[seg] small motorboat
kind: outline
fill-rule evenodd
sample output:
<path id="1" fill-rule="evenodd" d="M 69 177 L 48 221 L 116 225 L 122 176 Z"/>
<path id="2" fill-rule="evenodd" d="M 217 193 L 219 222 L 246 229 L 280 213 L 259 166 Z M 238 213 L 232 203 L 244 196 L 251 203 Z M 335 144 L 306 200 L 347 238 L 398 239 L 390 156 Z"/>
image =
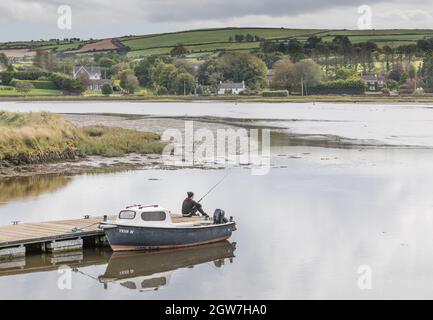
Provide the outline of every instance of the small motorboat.
<path id="1" fill-rule="evenodd" d="M 168 210 L 158 205 L 134 205 L 120 211 L 115 221 L 105 221 L 101 222 L 100 227 L 105 230 L 106 237 L 113 251 L 145 250 L 154 249 L 180 248 L 212 243 L 227 240 L 236 229 L 236 224 L 232 218 L 226 220 L 224 210 L 216 209 L 213 218 L 195 216 L 191 217 L 184 217 L 181 215 L 173 214 Z"/>

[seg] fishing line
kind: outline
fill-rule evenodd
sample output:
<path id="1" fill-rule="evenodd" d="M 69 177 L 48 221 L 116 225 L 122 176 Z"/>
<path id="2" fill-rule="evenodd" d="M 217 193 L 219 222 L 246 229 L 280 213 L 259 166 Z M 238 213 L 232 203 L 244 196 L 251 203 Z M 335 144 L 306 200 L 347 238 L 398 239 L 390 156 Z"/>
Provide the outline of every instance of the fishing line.
<path id="1" fill-rule="evenodd" d="M 231 170 L 233 169 L 229 169 L 229 172 L 216 184 L 199 200 L 198 199 L 198 203 L 199 203 L 208 195 L 219 185 L 230 175 L 232 171 Z"/>

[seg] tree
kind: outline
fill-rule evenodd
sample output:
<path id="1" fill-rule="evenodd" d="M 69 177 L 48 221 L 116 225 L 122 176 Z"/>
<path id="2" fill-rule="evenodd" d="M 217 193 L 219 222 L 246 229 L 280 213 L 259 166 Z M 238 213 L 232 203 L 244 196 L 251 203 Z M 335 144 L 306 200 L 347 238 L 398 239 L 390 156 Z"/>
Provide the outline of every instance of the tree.
<path id="1" fill-rule="evenodd" d="M 109 73 L 111 75 L 115 78 L 120 80 L 120 76 L 124 71 L 132 69 L 130 63 L 126 62 L 121 62 L 115 65 L 110 68 Z"/>
<path id="2" fill-rule="evenodd" d="M 424 39 L 418 40 L 417 44 L 417 48 L 421 51 L 425 52 L 429 52 L 429 51 L 433 50 L 433 38 L 428 38 L 430 39 Z"/>
<path id="3" fill-rule="evenodd" d="M 429 55 L 425 58 L 424 59 L 423 64 L 421 70 L 421 74 L 423 81 L 423 85 L 427 88 L 433 89 L 433 56 Z"/>
<path id="4" fill-rule="evenodd" d="M 120 84 L 121 88 L 125 90 L 128 94 L 133 94 L 139 86 L 139 82 L 137 78 L 132 70 L 124 70 L 120 75 Z"/>
<path id="5" fill-rule="evenodd" d="M 247 34 L 246 37 L 246 41 L 249 42 L 253 42 L 255 39 L 253 35 L 251 34 Z"/>
<path id="6" fill-rule="evenodd" d="M 15 86 L 17 91 L 18 92 L 26 94 L 30 92 L 34 87 L 32 83 L 30 82 L 18 81 Z"/>
<path id="7" fill-rule="evenodd" d="M 309 87 L 313 87 L 317 85 L 322 81 L 323 77 L 323 72 L 320 66 L 315 62 L 311 59 L 303 59 L 305 60 L 301 60 L 298 64 L 301 71 L 302 80 L 301 82 L 307 91 Z"/>
<path id="8" fill-rule="evenodd" d="M 38 68 L 49 70 L 54 70 L 55 66 L 55 64 L 54 57 L 51 50 L 36 50 L 36 54 L 33 63 L 34 66 Z"/>
<path id="9" fill-rule="evenodd" d="M 187 60 L 183 59 L 177 59 L 174 63 L 174 64 L 178 70 L 178 71 L 183 73 L 184 72 L 185 72 L 195 76 L 196 72 L 194 68 Z"/>
<path id="10" fill-rule="evenodd" d="M 271 69 L 275 62 L 284 58 L 284 56 L 283 54 L 279 52 L 274 52 L 276 53 L 258 53 L 257 55 L 261 60 L 265 62 L 266 66 L 270 69 Z"/>
<path id="11" fill-rule="evenodd" d="M 198 73 L 198 82 L 203 85 L 208 85 L 212 87 L 213 87 L 217 86 L 220 82 L 224 80 L 223 75 L 221 71 L 219 66 L 218 59 L 209 59 L 199 66 Z"/>
<path id="12" fill-rule="evenodd" d="M 0 65 L 3 65 L 4 67 L 8 67 L 9 63 L 9 61 L 7 57 L 4 53 L 0 53 Z"/>
<path id="13" fill-rule="evenodd" d="M 416 78 L 417 74 L 417 70 L 415 66 L 413 64 L 409 64 L 406 69 L 407 69 L 407 72 L 410 79 L 412 79 Z"/>
<path id="14" fill-rule="evenodd" d="M 78 74 L 77 78 L 83 85 L 86 89 L 90 86 L 91 82 L 90 78 L 87 72 L 83 71 L 82 71 Z"/>
<path id="15" fill-rule="evenodd" d="M 195 86 L 195 79 L 190 73 L 182 72 L 184 73 L 180 73 L 176 76 L 176 80 L 175 89 L 177 94 L 185 95 L 193 93 Z"/>
<path id="16" fill-rule="evenodd" d="M 74 59 L 63 59 L 56 64 L 55 70 L 56 72 L 60 72 L 65 74 L 70 75 L 74 72 L 73 71 L 75 64 Z"/>
<path id="17" fill-rule="evenodd" d="M 320 38 L 315 35 L 313 35 L 308 38 L 305 45 L 305 48 L 310 49 L 314 49 L 320 44 L 318 43 L 322 43 L 322 38 Z"/>
<path id="18" fill-rule="evenodd" d="M 176 92 L 176 85 L 175 81 L 178 71 L 175 65 L 171 64 L 159 63 L 155 68 L 152 77 L 156 91 L 158 92 L 159 87 L 165 87 L 168 91 L 168 92 L 172 94 Z"/>
<path id="19" fill-rule="evenodd" d="M 288 44 L 287 47 L 287 53 L 289 54 L 292 61 L 296 62 L 304 58 L 304 49 L 302 43 L 296 39 L 291 39 Z"/>
<path id="20" fill-rule="evenodd" d="M 173 57 L 163 56 L 152 55 L 147 57 L 140 61 L 138 65 L 134 69 L 135 74 L 139 80 L 140 85 L 144 87 L 151 88 L 154 86 L 155 80 L 153 77 L 155 74 L 155 70 L 159 64 L 164 64 L 173 63 Z"/>
<path id="21" fill-rule="evenodd" d="M 259 89 L 263 87 L 267 84 L 267 68 L 265 63 L 255 55 L 247 53 L 229 52 L 231 53 L 225 53 L 220 57 L 218 58 L 217 65 L 217 71 L 223 75 L 224 80 L 228 80 L 236 82 L 240 82 L 245 81 L 247 87 L 253 90 Z"/>
<path id="22" fill-rule="evenodd" d="M 283 59 L 285 60 L 280 60 L 276 62 L 273 66 L 274 73 L 271 85 L 272 89 L 287 89 L 292 94 L 294 87 L 299 87 L 301 79 L 301 71 L 299 65 L 295 65 L 292 61 L 288 59 Z"/>
<path id="23" fill-rule="evenodd" d="M 245 36 L 241 34 L 236 34 L 235 37 L 235 41 L 238 42 L 243 42 L 245 38 Z"/>
<path id="24" fill-rule="evenodd" d="M 388 78 L 398 82 L 400 81 L 403 73 L 404 73 L 404 69 L 402 64 L 398 63 L 393 65 L 391 70 L 388 76 Z"/>
<path id="25" fill-rule="evenodd" d="M 114 60 L 107 57 L 102 57 L 104 58 L 99 59 L 99 66 L 104 68 L 108 69 L 112 68 L 115 64 L 116 62 Z"/>
<path id="26" fill-rule="evenodd" d="M 356 79 L 354 78 L 359 79 L 359 76 L 355 69 L 346 67 L 342 67 L 337 69 L 333 78 L 335 80 L 343 80 Z"/>
<path id="27" fill-rule="evenodd" d="M 181 44 L 178 44 L 170 51 L 170 55 L 173 56 L 183 56 L 187 54 L 188 52 L 186 48 Z"/>

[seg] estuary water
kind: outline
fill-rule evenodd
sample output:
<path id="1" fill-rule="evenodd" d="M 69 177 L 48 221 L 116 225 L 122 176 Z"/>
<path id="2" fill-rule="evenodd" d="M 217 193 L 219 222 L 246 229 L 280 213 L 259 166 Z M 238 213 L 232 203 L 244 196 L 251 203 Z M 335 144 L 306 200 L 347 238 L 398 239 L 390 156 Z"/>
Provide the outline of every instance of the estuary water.
<path id="1" fill-rule="evenodd" d="M 0 223 L 44 221 L 114 213 L 125 205 L 136 203 L 158 203 L 174 211 L 179 210 L 186 191 L 194 190 L 199 197 L 229 171 L 230 175 L 204 202 L 205 209 L 211 213 L 216 208 L 222 208 L 237 221 L 238 227 L 229 242 L 182 250 L 117 255 L 108 250 L 90 249 L 66 255 L 31 255 L 23 259 L 0 262 L 0 299 L 22 298 L 57 299 L 202 299 L 348 299 L 433 298 L 433 125 L 433 110 L 428 106 L 393 105 L 379 106 L 375 105 L 200 103 L 180 104 L 124 103 L 42 103 L 0 103 L 0 109 L 27 111 L 45 110 L 62 113 L 92 113 L 133 114 L 151 117 L 177 117 L 224 122 L 239 126 L 259 126 L 272 128 L 271 169 L 267 175 L 253 176 L 248 166 L 238 166 L 217 170 L 190 169 L 168 170 L 140 170 L 70 176 L 58 175 L 0 180 Z M 291 139 L 298 136 L 309 137 L 305 143 L 292 143 Z M 71 276 L 70 286 L 64 286 L 64 275 Z M 342 145 L 326 143 L 331 137 L 333 142 L 344 141 Z M 311 143 L 316 138 L 324 143 Z"/>

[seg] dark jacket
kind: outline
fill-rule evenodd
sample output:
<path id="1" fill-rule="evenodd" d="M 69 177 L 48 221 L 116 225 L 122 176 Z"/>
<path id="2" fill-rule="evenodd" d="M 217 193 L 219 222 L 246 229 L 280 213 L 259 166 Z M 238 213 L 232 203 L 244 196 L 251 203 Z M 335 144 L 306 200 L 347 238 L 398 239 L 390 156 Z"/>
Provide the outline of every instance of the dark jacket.
<path id="1" fill-rule="evenodd" d="M 201 204 L 197 202 L 190 198 L 186 198 L 183 202 L 182 207 L 182 213 L 183 215 L 187 215 L 191 213 L 194 209 L 201 209 Z"/>

